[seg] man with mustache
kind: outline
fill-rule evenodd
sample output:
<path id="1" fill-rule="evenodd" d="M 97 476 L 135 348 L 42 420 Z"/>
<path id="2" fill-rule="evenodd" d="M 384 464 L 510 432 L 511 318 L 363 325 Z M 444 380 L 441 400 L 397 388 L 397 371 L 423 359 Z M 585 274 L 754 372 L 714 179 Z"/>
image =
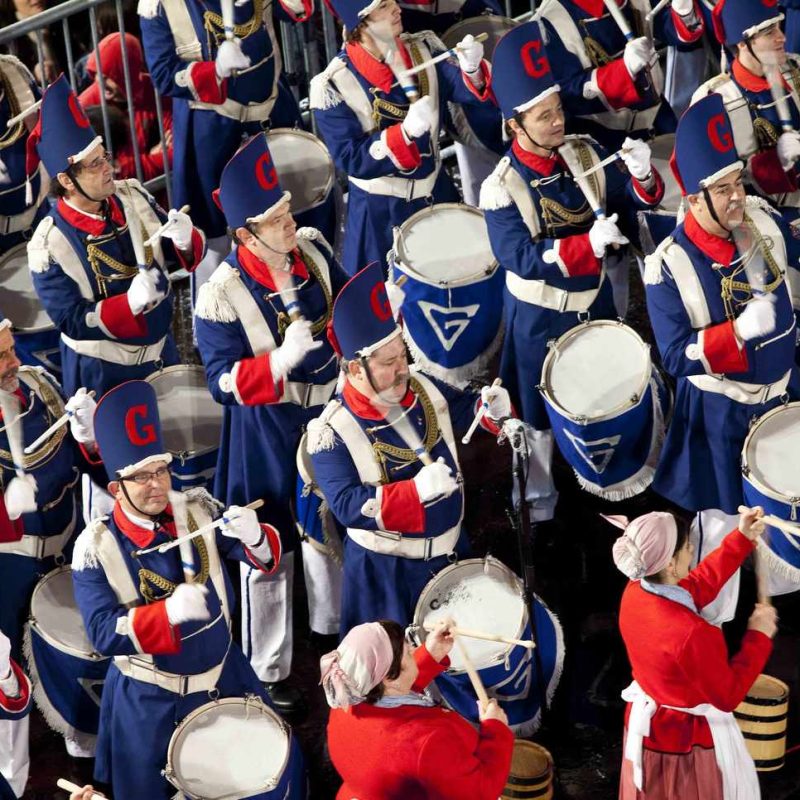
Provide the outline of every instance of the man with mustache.
<path id="1" fill-rule="evenodd" d="M 343 390 L 308 427 L 308 451 L 312 455 L 315 477 L 338 521 L 347 528 L 340 632 L 342 636 L 354 626 L 380 617 L 409 624 L 419 595 L 431 576 L 448 565 L 455 556 L 466 556 L 469 546 L 462 524 L 464 495 L 455 441 L 468 428 L 481 402 L 476 393 L 459 391 L 410 367 L 406 349 L 383 283 L 380 265 L 373 262 L 345 285 L 335 304 L 328 335 L 347 375 Z M 483 387 L 482 397 L 488 406 L 482 425 L 494 433 L 499 429 L 491 422 L 512 415 L 508 392 L 500 387 Z"/>
<path id="2" fill-rule="evenodd" d="M 720 42 L 735 55 L 728 71 L 707 81 L 693 95 L 693 102 L 712 93 L 720 94 L 731 122 L 738 157 L 746 163 L 745 180 L 752 189 L 780 207 L 788 221 L 795 220 L 800 212 L 800 174 L 797 167 L 800 154 L 800 111 L 797 104 L 797 93 L 800 89 L 800 63 L 797 56 L 786 53 L 786 37 L 781 29 L 783 15 L 775 0 L 723 0 L 714 7 L 713 16 L 715 33 Z M 784 94 L 789 114 L 790 130 L 783 130 L 782 121 L 770 88 L 770 72 L 777 73 L 780 92 Z"/>
<path id="3" fill-rule="evenodd" d="M 736 153 L 731 126 L 720 95 L 710 95 L 689 108 L 679 123 L 672 165 L 689 207 L 685 219 L 646 261 L 645 279 L 648 309 L 664 367 L 677 381 L 675 406 L 652 488 L 681 507 L 698 513 L 691 531 L 697 560 L 704 558 L 736 524 L 738 506 L 743 502 L 740 463 L 742 448 L 751 421 L 800 392 L 800 377 L 794 363 L 796 329 L 791 283 L 799 278 L 800 247 L 779 215 L 762 199 L 744 197 L 743 166 Z M 738 593 L 738 571 L 703 614 L 712 623 L 732 619 Z M 781 591 L 771 575 L 770 594 Z"/>

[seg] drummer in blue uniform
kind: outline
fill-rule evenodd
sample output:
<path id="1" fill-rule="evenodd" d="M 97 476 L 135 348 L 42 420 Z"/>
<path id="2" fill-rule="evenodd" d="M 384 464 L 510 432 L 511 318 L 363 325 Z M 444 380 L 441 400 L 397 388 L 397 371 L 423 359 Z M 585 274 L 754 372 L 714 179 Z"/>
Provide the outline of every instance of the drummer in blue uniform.
<path id="1" fill-rule="evenodd" d="M 281 49 L 275 33 L 275 22 L 307 22 L 314 10 L 314 0 L 211 0 L 200 4 L 191 0 L 140 0 L 138 7 L 145 56 L 156 91 L 173 99 L 173 161 L 172 182 L 176 207 L 191 203 L 193 219 L 209 238 L 209 254 L 195 279 L 197 289 L 230 250 L 224 217 L 213 201 L 212 193 L 219 185 L 221 172 L 244 138 L 271 127 L 302 127 L 301 113 L 282 71 Z M 226 1 L 231 5 L 234 37 L 227 39 L 223 20 Z"/>
<path id="2" fill-rule="evenodd" d="M 44 94 L 39 120 L 29 139 L 29 153 L 34 145 L 51 179 L 56 204 L 39 224 L 28 246 L 29 264 L 39 299 L 61 334 L 63 386 L 70 395 L 82 386 L 101 394 L 124 380 L 145 377 L 163 365 L 177 364 L 178 356 L 170 331 L 174 299 L 164 264 L 168 258 L 191 270 L 204 256 L 204 237 L 187 215 L 172 209 L 167 216 L 136 180 L 115 181 L 108 156 L 63 75 Z M 136 245 L 156 233 L 169 219 L 169 224 L 150 248 L 141 247 L 142 266 L 137 264 Z"/>
<path id="3" fill-rule="evenodd" d="M 394 318 L 379 264 L 370 265 L 349 280 L 335 303 L 329 335 L 347 374 L 342 396 L 330 402 L 319 418 L 308 426 L 308 444 L 316 479 L 338 521 L 347 528 L 344 563 L 341 628 L 342 636 L 356 624 L 379 618 L 393 619 L 401 624 L 410 624 L 419 594 L 432 575 L 469 551 L 463 524 L 464 491 L 455 443 L 472 421 L 480 400 L 476 393 L 462 392 L 410 368 L 401 331 Z M 501 387 L 484 387 L 481 394 L 488 407 L 481 426 L 496 433 L 498 429 L 491 421 L 511 416 L 509 394 Z"/>
<path id="4" fill-rule="evenodd" d="M 31 683 L 19 665 L 11 657 L 11 643 L 0 629 L 0 724 L 3 730 L 3 736 L 0 742 L 0 800 L 16 800 L 24 795 L 29 770 L 28 723 L 28 716 L 31 706 Z"/>
<path id="5" fill-rule="evenodd" d="M 282 190 L 264 134 L 249 139 L 223 170 L 218 199 L 238 247 L 200 289 L 194 326 L 211 393 L 226 410 L 215 481 L 215 495 L 228 503 L 243 504 L 258 498 L 266 500 L 264 511 L 282 535 L 285 552 L 282 567 L 270 576 L 242 566 L 243 646 L 258 676 L 266 682 L 276 705 L 288 709 L 301 703 L 298 691 L 285 684 L 292 666 L 292 588 L 296 537 L 290 505 L 297 479 L 296 452 L 305 425 L 318 415 L 334 393 L 339 372 L 336 355 L 324 336 L 333 303 L 346 278 L 334 257 L 331 246 L 314 228 L 297 229 L 290 210 L 290 194 Z M 340 580 L 338 567 L 328 557 L 304 548 L 305 567 L 312 572 L 309 600 L 326 604 L 332 595 L 331 582 Z M 335 630 L 317 630 L 328 636 Z"/>
<path id="6" fill-rule="evenodd" d="M 450 59 L 431 65 L 399 86 L 396 74 L 413 65 L 421 64 L 446 49 L 432 32 L 403 35 L 399 5 L 393 0 L 336 0 L 333 4 L 348 31 L 344 48 L 311 83 L 310 101 L 318 126 L 338 168 L 349 176 L 348 216 L 345 231 L 343 266 L 351 276 L 365 264 L 378 260 L 382 265 L 392 244 L 392 229 L 429 203 L 457 201 L 454 185 L 442 167 L 437 136 L 449 103 L 491 103 L 490 70 L 482 58 L 483 46 L 468 36 L 459 45 L 458 66 Z"/>
<path id="7" fill-rule="evenodd" d="M 175 791 L 160 774 L 166 763 L 168 743 L 176 725 L 192 711 L 213 699 L 254 694 L 269 703 L 267 694 L 229 631 L 235 597 L 222 558 L 238 559 L 266 572 L 278 569 L 282 551 L 276 529 L 259 523 L 254 510 L 232 506 L 223 512 L 220 532 L 209 531 L 191 540 L 195 579 L 186 583 L 179 547 L 162 552 L 138 553 L 173 540 L 177 533 L 168 497 L 171 457 L 163 445 L 154 389 L 145 381 L 129 381 L 110 391 L 99 401 L 94 419 L 98 447 L 110 480 L 109 490 L 116 500 L 111 517 L 95 520 L 77 538 L 72 561 L 75 596 L 90 642 L 98 654 L 114 657 L 102 693 L 95 779 L 112 784 L 114 800 L 168 800 Z M 219 506 L 202 488 L 187 492 L 187 517 L 189 530 L 203 527 L 219 516 Z M 306 797 L 301 755 L 295 742 L 291 755 L 292 789 L 288 796 L 296 800 Z"/>
<path id="8" fill-rule="evenodd" d="M 764 200 L 744 196 L 743 167 L 734 147 L 733 132 L 720 95 L 710 95 L 689 108 L 679 123 L 672 168 L 689 206 L 684 222 L 648 257 L 645 275 L 648 310 L 665 370 L 678 380 L 674 410 L 653 484 L 655 490 L 679 506 L 698 513 L 692 531 L 697 561 L 706 556 L 735 525 L 735 516 L 742 501 L 741 450 L 751 421 L 789 398 L 797 399 L 800 381 L 794 361 L 796 327 L 790 283 L 799 279 L 800 247 L 778 214 Z M 702 611 L 711 621 L 722 622 L 733 617 L 738 593 L 738 573 L 726 585 L 717 601 Z"/>
<path id="9" fill-rule="evenodd" d="M 538 386 L 548 342 L 585 320 L 615 317 L 610 282 L 606 279 L 605 258 L 610 249 L 629 242 L 617 222 L 629 233 L 635 231 L 634 210 L 658 205 L 663 192 L 663 182 L 651 165 L 648 145 L 633 139 L 622 159 L 627 170 L 611 164 L 589 177 L 598 201 L 612 216 L 598 220 L 571 174 L 562 154 L 572 154 L 575 161 L 587 166 L 598 163 L 607 153 L 588 137 L 564 136 L 565 120 L 559 93 L 535 23 L 522 24 L 505 35 L 496 46 L 493 59 L 494 89 L 513 139 L 511 150 L 483 185 L 480 196 L 494 256 L 506 271 L 506 331 L 500 374 L 513 397 L 519 398 L 523 421 L 528 423 L 530 463 L 526 496 L 536 521 L 552 520 L 557 496 L 550 472 L 553 437 Z"/>
<path id="10" fill-rule="evenodd" d="M 723 0 L 714 8 L 714 28 L 719 39 L 735 56 L 728 71 L 712 78 L 699 88 L 692 99 L 696 100 L 715 92 L 723 98 L 732 126 L 738 155 L 747 165 L 746 178 L 752 189 L 782 209 L 789 222 L 800 214 L 800 193 L 798 163 L 800 156 L 800 111 L 795 98 L 800 87 L 800 62 L 796 55 L 788 55 L 785 48 L 786 38 L 781 29 L 783 15 L 773 0 Z M 790 129 L 785 131 L 770 86 L 768 70 L 778 71 L 779 91 L 784 94 L 791 119 L 786 120 Z"/>

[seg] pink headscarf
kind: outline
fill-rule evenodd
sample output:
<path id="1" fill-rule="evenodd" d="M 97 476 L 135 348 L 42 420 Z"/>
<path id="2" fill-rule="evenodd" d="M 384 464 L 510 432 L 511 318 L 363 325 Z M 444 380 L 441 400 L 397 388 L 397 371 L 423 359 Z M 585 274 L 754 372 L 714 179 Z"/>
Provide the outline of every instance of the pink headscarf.
<path id="1" fill-rule="evenodd" d="M 626 517 L 601 515 L 612 524 L 624 530 L 624 534 L 615 541 L 612 551 L 614 562 L 618 569 L 630 579 L 635 580 L 658 573 L 667 566 L 673 555 L 677 541 L 677 524 L 673 515 L 666 512 L 652 512 L 636 518 L 632 523 Z"/>
<path id="2" fill-rule="evenodd" d="M 336 650 L 323 656 L 320 661 L 321 681 L 330 708 L 345 708 L 363 702 L 367 694 L 386 677 L 392 664 L 393 652 L 391 641 L 384 627 L 378 621 L 359 625 L 350 630 Z"/>

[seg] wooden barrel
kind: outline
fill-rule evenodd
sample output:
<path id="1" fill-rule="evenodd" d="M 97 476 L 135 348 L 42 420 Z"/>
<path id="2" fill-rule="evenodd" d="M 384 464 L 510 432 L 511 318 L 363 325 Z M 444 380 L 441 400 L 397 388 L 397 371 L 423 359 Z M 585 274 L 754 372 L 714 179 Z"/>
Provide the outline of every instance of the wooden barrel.
<path id="1" fill-rule="evenodd" d="M 761 673 L 756 680 L 743 701 L 735 710 L 734 715 L 743 734 L 746 746 L 753 759 L 758 771 L 773 771 L 783 767 L 785 754 L 789 688 L 785 683 L 773 677 Z"/>
<path id="2" fill-rule="evenodd" d="M 552 776 L 553 768 L 553 759 L 548 750 L 537 744 L 525 740 L 517 739 L 514 744 L 511 767 L 508 780 L 500 800 L 514 800 L 536 798 L 536 800 L 550 800 L 553 796 Z"/>

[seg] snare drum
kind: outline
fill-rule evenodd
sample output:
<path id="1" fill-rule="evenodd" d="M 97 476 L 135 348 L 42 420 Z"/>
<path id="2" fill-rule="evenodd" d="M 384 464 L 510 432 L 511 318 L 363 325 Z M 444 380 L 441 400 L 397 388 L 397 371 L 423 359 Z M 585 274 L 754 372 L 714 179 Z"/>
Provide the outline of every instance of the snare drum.
<path id="1" fill-rule="evenodd" d="M 336 231 L 335 169 L 333 160 L 325 144 L 317 137 L 305 131 L 286 128 L 276 128 L 267 133 L 267 142 L 283 189 L 291 193 L 290 207 L 298 227 L 309 226 L 319 229 L 330 244 L 334 243 Z"/>
<path id="2" fill-rule="evenodd" d="M 482 33 L 486 33 L 488 38 L 483 42 L 484 50 L 484 58 L 491 63 L 493 52 L 497 43 L 502 36 L 518 24 L 512 19 L 507 17 L 491 14 L 485 14 L 468 18 L 458 22 L 446 30 L 442 35 L 442 40 L 448 49 L 455 47 L 464 37 L 470 34 L 476 37 Z"/>
<path id="3" fill-rule="evenodd" d="M 25 652 L 32 679 L 34 700 L 48 723 L 53 729 L 66 736 L 74 736 L 75 732 L 96 737 L 98 730 L 101 693 L 110 661 L 94 651 L 86 633 L 81 615 L 74 598 L 71 568 L 64 565 L 48 573 L 39 582 L 32 593 L 30 619 L 26 625 L 24 642 Z"/>
<path id="4" fill-rule="evenodd" d="M 152 384 L 156 394 L 164 444 L 174 459 L 172 463 L 173 483 L 178 491 L 201 485 L 211 491 L 222 429 L 223 408 L 215 402 L 208 390 L 203 368 L 196 365 L 177 365 L 168 367 L 147 377 L 147 381 Z"/>
<path id="5" fill-rule="evenodd" d="M 450 616 L 460 626 L 489 632 L 517 639 L 531 639 L 531 626 L 520 579 L 500 561 L 488 556 L 484 559 L 468 559 L 448 567 L 437 574 L 423 589 L 414 612 L 414 624 L 420 641 L 424 641 L 426 634 L 423 625 Z M 559 621 L 537 596 L 535 602 L 537 639 L 535 652 L 520 646 L 462 637 L 460 641 L 478 672 L 490 697 L 496 698 L 508 716 L 510 726 L 519 735 L 527 735 L 538 728 L 541 704 L 540 685 L 544 685 L 548 698 L 552 697 L 560 678 L 564 655 L 563 633 Z M 475 697 L 458 648 L 450 652 L 450 668 L 436 680 L 436 688 L 449 706 L 470 720 L 477 721 Z M 541 664 L 543 679 L 540 683 L 535 672 L 537 663 Z"/>
<path id="6" fill-rule="evenodd" d="M 291 733 L 286 723 L 259 698 L 252 695 L 242 698 L 229 698 L 212 701 L 198 708 L 183 719 L 174 732 L 169 742 L 164 777 L 186 797 L 196 800 L 231 800 L 255 796 L 283 800 L 291 793 Z"/>
<path id="7" fill-rule="evenodd" d="M 767 513 L 795 523 L 800 517 L 800 401 L 776 407 L 759 418 L 751 427 L 743 446 L 742 460 L 743 491 L 745 504 L 749 506 L 761 505 Z M 800 589 L 800 538 L 770 526 L 768 536 L 764 536 L 759 548 L 764 553 L 770 569 L 769 586 L 770 594 L 783 594 Z"/>
<path id="8" fill-rule="evenodd" d="M 425 371 L 454 384 L 479 377 L 500 345 L 503 301 L 503 273 L 492 253 L 483 213 L 479 209 L 459 204 L 443 203 L 420 210 L 394 230 L 394 245 L 388 256 L 390 279 L 396 282 L 405 277 L 402 287 L 406 296 L 402 308 L 405 337 L 414 358 Z"/>
<path id="9" fill-rule="evenodd" d="M 660 452 L 671 403 L 669 391 L 652 365 L 648 345 L 627 325 L 613 321 L 591 321 L 568 331 L 551 344 L 543 365 L 540 388 L 556 441 L 564 457 L 572 467 L 579 483 L 587 491 L 610 500 L 622 500 L 644 491 L 652 481 Z"/>
<path id="10" fill-rule="evenodd" d="M 12 322 L 17 356 L 24 365 L 41 366 L 60 379 L 61 373 L 61 359 L 59 343 L 59 333 L 39 301 L 34 289 L 28 264 L 27 245 L 24 241 L 0 255 L 0 315 L 4 315 Z"/>

